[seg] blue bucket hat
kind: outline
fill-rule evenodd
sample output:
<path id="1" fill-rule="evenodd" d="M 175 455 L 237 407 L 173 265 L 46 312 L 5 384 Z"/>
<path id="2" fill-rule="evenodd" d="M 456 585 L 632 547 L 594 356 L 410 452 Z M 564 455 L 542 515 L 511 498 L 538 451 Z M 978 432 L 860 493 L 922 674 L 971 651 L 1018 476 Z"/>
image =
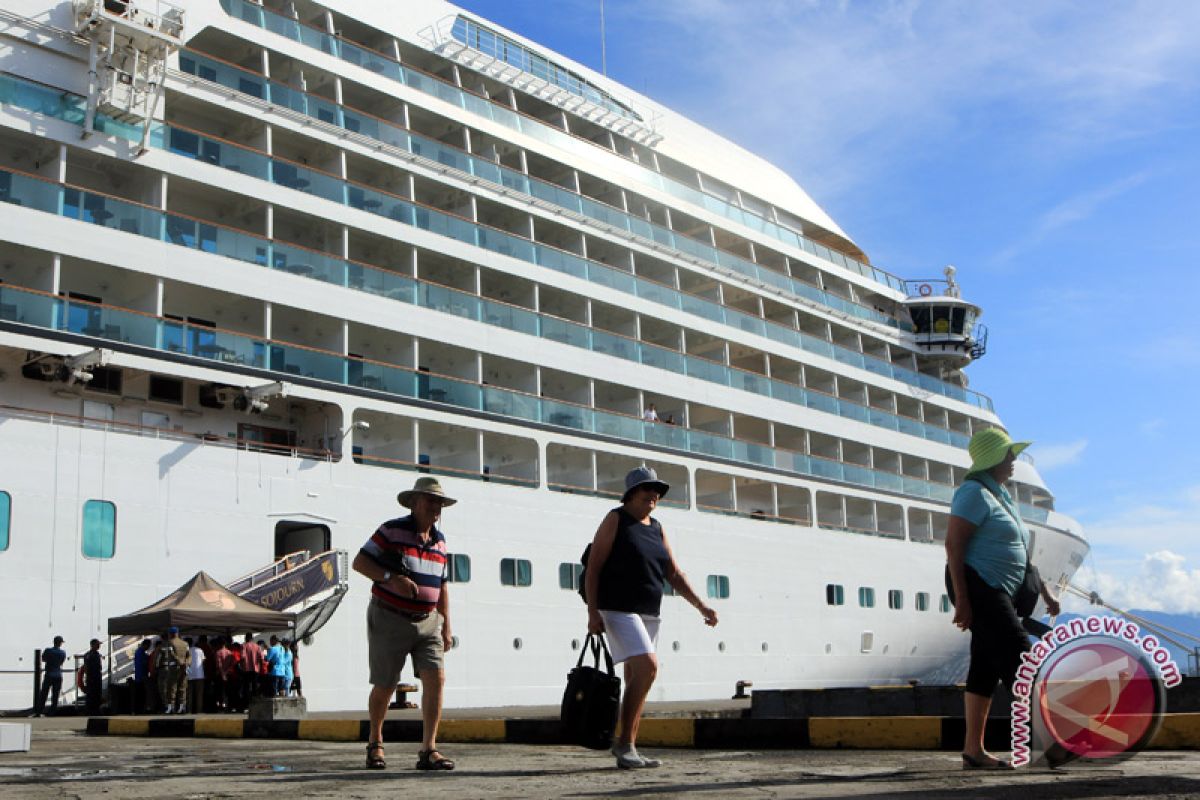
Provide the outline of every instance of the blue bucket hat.
<path id="1" fill-rule="evenodd" d="M 168 636 L 169 635 L 179 634 L 179 628 L 175 626 L 172 626 L 167 629 Z"/>
<path id="2" fill-rule="evenodd" d="M 629 472 L 625 478 L 626 491 L 622 497 L 622 502 L 626 502 L 633 491 L 639 487 L 646 486 L 652 488 L 659 493 L 660 498 L 665 496 L 669 490 L 669 485 L 659 479 L 654 469 L 646 466 L 641 466 Z"/>

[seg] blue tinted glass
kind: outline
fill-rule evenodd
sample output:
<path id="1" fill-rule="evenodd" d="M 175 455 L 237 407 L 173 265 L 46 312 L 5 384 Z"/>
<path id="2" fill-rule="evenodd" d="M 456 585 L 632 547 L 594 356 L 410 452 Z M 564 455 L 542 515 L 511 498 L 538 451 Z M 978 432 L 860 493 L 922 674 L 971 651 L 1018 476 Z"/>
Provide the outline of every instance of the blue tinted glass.
<path id="1" fill-rule="evenodd" d="M 89 500 L 84 504 L 83 515 L 82 553 L 86 558 L 109 559 L 113 557 L 115 550 L 115 505 L 109 501 Z"/>

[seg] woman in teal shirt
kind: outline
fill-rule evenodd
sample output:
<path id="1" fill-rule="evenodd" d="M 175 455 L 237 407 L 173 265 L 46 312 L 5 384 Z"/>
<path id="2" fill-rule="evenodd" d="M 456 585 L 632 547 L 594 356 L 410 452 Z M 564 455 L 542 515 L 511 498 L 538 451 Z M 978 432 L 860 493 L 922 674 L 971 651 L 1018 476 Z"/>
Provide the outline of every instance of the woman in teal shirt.
<path id="1" fill-rule="evenodd" d="M 964 695 L 966 738 L 962 756 L 964 769 L 1006 769 L 1011 765 L 986 753 L 983 747 L 984 728 L 997 682 L 1002 682 L 1011 691 L 1022 653 L 1029 649 L 1029 639 L 1014 608 L 1013 598 L 1025 577 L 1029 540 L 1015 503 L 1002 484 L 1012 477 L 1016 457 L 1030 442 L 1013 442 L 1005 431 L 993 428 L 976 432 L 968 447 L 973 464 L 953 498 L 946 542 L 950 578 L 956 599 L 954 625 L 971 632 L 970 663 Z M 1043 595 L 1051 615 L 1060 612 L 1057 600 L 1044 586 Z"/>

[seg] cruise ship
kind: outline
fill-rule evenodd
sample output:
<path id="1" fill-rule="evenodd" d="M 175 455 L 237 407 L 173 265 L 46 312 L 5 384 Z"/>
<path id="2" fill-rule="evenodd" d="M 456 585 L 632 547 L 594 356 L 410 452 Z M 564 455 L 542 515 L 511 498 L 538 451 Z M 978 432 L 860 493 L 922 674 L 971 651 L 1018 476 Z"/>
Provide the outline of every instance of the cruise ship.
<path id="1" fill-rule="evenodd" d="M 964 370 L 986 351 L 986 331 L 952 267 L 906 281 L 880 268 L 785 172 L 596 71 L 441 0 L 378 3 L 350 0 L 6 0 L 0 10 L 0 541 L 0 708 L 28 708 L 35 650 L 61 634 L 74 654 L 95 636 L 115 651 L 111 681 L 119 684 L 129 641 L 107 640 L 108 620 L 155 603 L 201 570 L 253 599 L 301 614 L 303 682 L 310 709 L 365 708 L 367 582 L 345 564 L 381 522 L 402 515 L 395 494 L 430 473 L 460 502 L 444 514 L 455 647 L 447 654 L 447 705 L 490 706 L 556 703 L 585 633 L 586 613 L 576 593 L 580 554 L 634 466 L 649 465 L 672 487 L 658 513 L 684 571 L 722 619 L 712 630 L 680 598 L 664 598 L 660 675 L 651 700 L 727 698 L 739 680 L 767 689 L 951 681 L 961 673 L 968 638 L 954 627 L 942 580 L 948 503 L 969 462 L 965 446 L 974 430 L 1003 425 L 989 398 L 968 387 Z M 1033 559 L 1049 582 L 1065 585 L 1089 549 L 1079 524 L 1060 512 L 1032 460 L 1023 459 L 1010 485 L 1034 538 Z"/>

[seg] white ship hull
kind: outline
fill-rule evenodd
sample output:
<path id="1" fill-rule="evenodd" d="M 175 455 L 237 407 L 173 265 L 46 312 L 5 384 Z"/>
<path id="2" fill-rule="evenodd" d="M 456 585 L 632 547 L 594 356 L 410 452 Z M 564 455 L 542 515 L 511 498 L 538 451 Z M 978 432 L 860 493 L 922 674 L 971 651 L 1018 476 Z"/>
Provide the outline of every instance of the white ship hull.
<path id="1" fill-rule="evenodd" d="M 0 447 L 7 456 L 0 480 L 29 500 L 14 512 L 14 529 L 39 531 L 36 551 L 4 557 L 0 601 L 11 610 L 2 657 L 5 669 L 29 668 L 33 648 L 63 634 L 74 652 L 93 637 L 104 639 L 107 619 L 143 607 L 177 587 L 201 567 L 219 579 L 230 580 L 273 559 L 275 525 L 284 520 L 329 524 L 335 547 L 355 551 L 381 521 L 402 514 L 394 494 L 411 483 L 412 473 L 290 458 L 0 414 Z M 731 598 L 714 603 L 722 619 L 718 628 L 707 629 L 692 608 L 678 598 L 664 598 L 660 676 L 651 697 L 656 700 L 711 699 L 730 695 L 737 680 L 750 680 L 760 689 L 896 684 L 952 678 L 960 671 L 967 640 L 935 606 L 943 583 L 944 550 L 940 547 L 802 526 L 786 526 L 664 507 L 659 514 L 680 562 L 695 582 L 718 569 L 730 578 Z M 461 645 L 446 656 L 448 706 L 555 704 L 587 623 L 584 607 L 575 592 L 561 589 L 555 578 L 560 562 L 576 562 L 611 500 L 442 478 L 461 503 L 446 511 L 442 524 L 452 552 L 470 553 L 474 575 L 469 583 L 451 585 L 453 627 Z M 365 619 L 370 584 L 354 575 L 348 596 L 332 619 L 302 651 L 304 688 L 313 710 L 357 708 L 367 693 Z M 107 496 L 122 510 L 119 550 L 133 556 L 108 562 L 79 559 L 79 511 L 84 499 Z M 1087 550 L 1079 539 L 1046 529 L 1038 536 L 1040 568 L 1051 576 L 1067 570 L 1069 555 Z M 881 602 L 874 608 L 826 605 L 827 583 L 875 587 Z M 524 589 L 499 585 L 499 561 L 509 556 L 532 560 L 534 583 Z M 0 707 L 21 708 L 30 702 L 30 678 L 24 675 L 4 675 Z M 901 611 L 886 608 L 886 591 L 900 588 L 909 599 Z M 928 612 L 914 611 L 911 598 L 923 590 L 936 599 Z M 873 634 L 870 652 L 863 652 L 863 634 Z"/>

